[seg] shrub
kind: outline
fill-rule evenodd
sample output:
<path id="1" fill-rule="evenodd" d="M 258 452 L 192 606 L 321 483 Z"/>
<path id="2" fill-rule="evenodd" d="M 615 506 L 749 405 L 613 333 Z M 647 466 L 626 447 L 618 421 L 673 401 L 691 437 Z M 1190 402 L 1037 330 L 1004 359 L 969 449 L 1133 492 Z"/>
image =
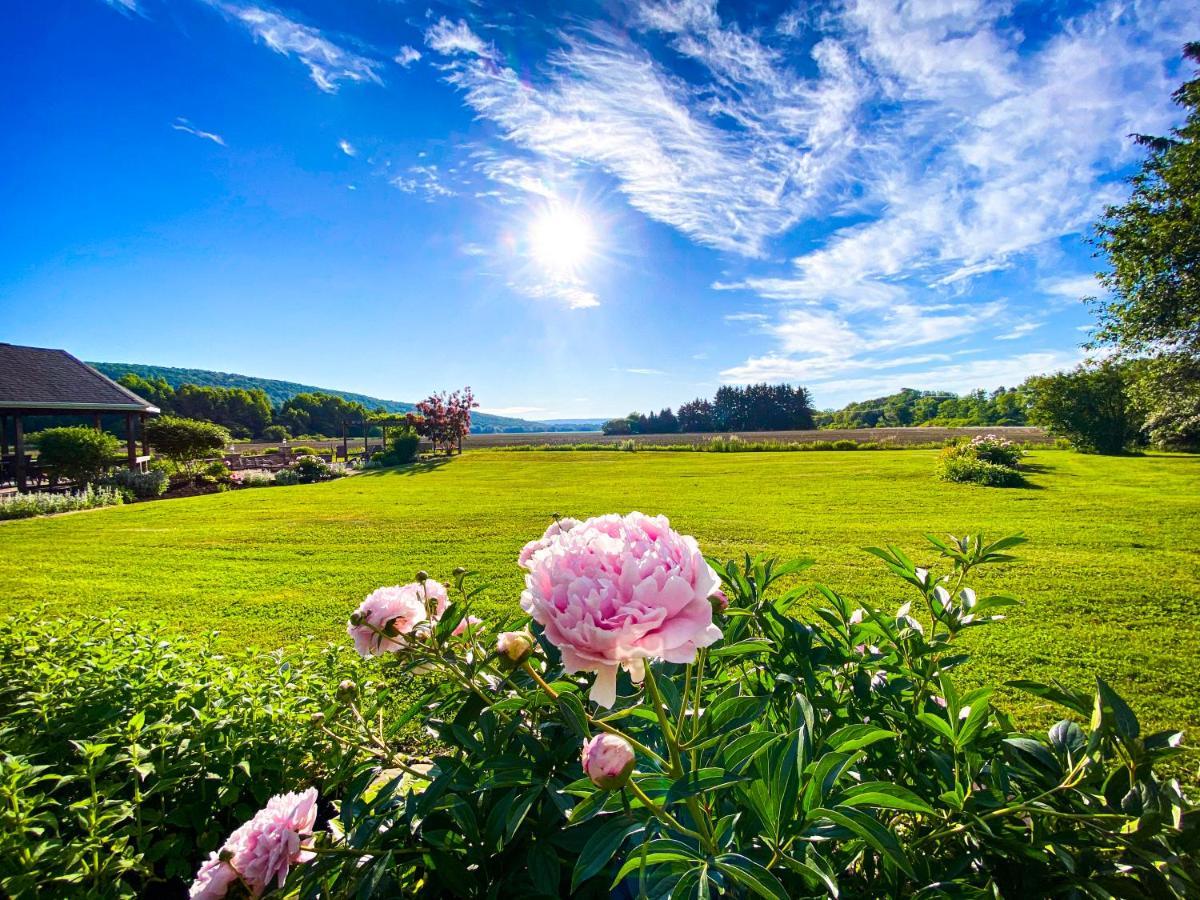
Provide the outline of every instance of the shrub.
<path id="1" fill-rule="evenodd" d="M 147 433 L 153 449 L 190 473 L 194 473 L 196 462 L 222 450 L 230 441 L 229 432 L 224 428 L 209 422 L 170 416 L 162 416 L 146 422 Z"/>
<path id="2" fill-rule="evenodd" d="M 272 486 L 281 482 L 277 481 L 277 473 L 267 472 L 263 472 L 246 471 L 239 473 L 233 473 L 240 475 L 239 482 L 242 487 L 252 488 Z"/>
<path id="3" fill-rule="evenodd" d="M 855 450 L 859 449 L 858 442 L 850 439 L 841 439 L 833 441 L 831 449 L 843 451 L 848 450 Z"/>
<path id="4" fill-rule="evenodd" d="M 0 621 L 0 819 L 0 894 L 13 897 L 54 896 L 129 897 L 156 893 L 166 897 L 183 893 L 181 883 L 232 827 L 282 787 L 328 777 L 350 762 L 312 717 L 332 710 L 323 685 L 360 676 L 361 666 L 347 653 L 306 648 L 293 660 L 279 654 L 219 653 L 211 638 L 164 640 L 160 627 L 87 617 L 49 618 L 37 610 Z M 363 683 L 368 705 L 388 693 Z"/>
<path id="5" fill-rule="evenodd" d="M 967 445 L 978 459 L 998 465 L 1014 469 L 1018 468 L 1023 455 L 1022 449 L 1009 440 L 999 437 L 994 434 L 987 434 L 974 436 Z"/>
<path id="6" fill-rule="evenodd" d="M 282 425 L 274 424 L 263 429 L 262 436 L 265 440 L 275 442 L 284 442 L 290 440 L 290 434 L 287 428 Z"/>
<path id="7" fill-rule="evenodd" d="M 1051 435 L 1068 438 L 1077 450 L 1115 455 L 1124 452 L 1137 442 L 1142 425 L 1141 416 L 1127 399 L 1126 391 L 1130 373 L 1129 367 L 1109 360 L 1099 364 L 1084 364 L 1071 371 L 1028 379 L 1027 386 L 1033 398 L 1029 408 L 1029 422 L 1045 427 Z"/>
<path id="8" fill-rule="evenodd" d="M 1016 469 L 990 462 L 969 454 L 965 455 L 957 452 L 957 448 L 949 448 L 940 455 L 937 465 L 937 473 L 940 480 L 959 483 L 973 483 L 991 487 L 1012 487 L 1024 484 L 1023 476 Z"/>
<path id="9" fill-rule="evenodd" d="M 310 455 L 299 457 L 292 469 L 297 476 L 300 483 L 310 483 L 331 478 L 334 474 L 329 464 L 319 457 Z"/>
<path id="10" fill-rule="evenodd" d="M 397 430 L 389 434 L 389 447 L 385 451 L 376 454 L 373 458 L 385 466 L 394 466 L 412 462 L 417 458 L 420 436 L 414 431 Z"/>
<path id="11" fill-rule="evenodd" d="M 291 451 L 298 456 L 307 455 L 315 455 L 319 452 L 315 447 L 304 445 L 290 447 Z"/>
<path id="12" fill-rule="evenodd" d="M 282 469 L 274 473 L 273 484 L 280 486 L 287 486 L 300 484 L 301 480 L 299 474 L 295 471 L 291 469 Z"/>
<path id="13" fill-rule="evenodd" d="M 382 722 L 359 705 L 373 698 L 352 684 L 339 689 L 349 708 L 328 726 L 351 746 L 373 748 L 378 758 L 323 786 L 342 795 L 336 820 L 310 837 L 315 856 L 294 868 L 280 894 L 304 896 L 825 896 L 1197 896 L 1199 818 L 1176 782 L 1159 777 L 1160 766 L 1178 753 L 1179 732 L 1143 733 L 1132 709 L 1102 680 L 1093 693 L 1020 681 L 1011 684 L 1067 711 L 1049 731 L 1019 729 L 993 701 L 996 685 L 965 686 L 966 632 L 995 623 L 1013 599 L 970 589 L 976 568 L 1006 562 L 1021 539 L 931 538 L 937 566 L 917 566 L 899 548 L 872 549 L 912 597 L 895 611 L 855 604 L 821 586 L 821 605 L 804 621 L 788 613 L 801 592 L 782 585 L 812 562 L 749 558 L 710 569 L 693 540 L 636 514 L 588 521 L 558 520 L 520 555 L 529 576 L 521 607 L 537 617 L 493 626 L 470 619 L 472 590 L 458 569 L 452 597 L 432 580 L 374 592 L 350 618 L 356 644 L 401 678 L 429 670 L 421 695 Z M 397 722 L 423 722 L 441 743 L 432 765 L 418 765 L 393 738 Z M 640 614 L 672 625 L 653 641 L 633 623 Z M 638 679 L 617 681 L 617 665 L 625 665 Z M 575 629 L 580 615 L 606 628 Z M 283 850 L 300 864 L 299 845 Z"/>
<path id="14" fill-rule="evenodd" d="M 106 480 L 107 484 L 111 486 L 127 492 L 133 497 L 139 499 L 153 499 L 162 495 L 169 485 L 169 478 L 166 472 L 160 469 L 151 469 L 144 473 L 123 468 L 114 471 Z"/>
<path id="15" fill-rule="evenodd" d="M 50 471 L 52 479 L 64 478 L 82 486 L 99 479 L 111 468 L 120 448 L 120 443 L 115 436 L 93 428 L 81 426 L 71 426 L 46 429 L 39 434 L 39 464 Z"/>
<path id="16" fill-rule="evenodd" d="M 89 485 L 81 491 L 65 493 L 34 492 L 0 495 L 0 520 L 24 518 L 122 504 L 124 499 L 121 491 L 111 487 L 96 487 Z"/>

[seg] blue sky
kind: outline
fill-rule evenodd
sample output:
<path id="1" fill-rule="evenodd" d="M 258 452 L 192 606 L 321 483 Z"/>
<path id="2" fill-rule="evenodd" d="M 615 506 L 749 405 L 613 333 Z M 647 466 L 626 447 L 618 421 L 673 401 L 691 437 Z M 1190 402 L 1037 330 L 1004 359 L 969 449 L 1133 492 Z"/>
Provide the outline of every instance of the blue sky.
<path id="1" fill-rule="evenodd" d="M 280 7 L 243 0 L 46 0 L 8 5 L 0 46 L 6 91 L 0 145 L 0 340 L 66 348 L 83 358 L 207 368 L 295 380 L 404 400 L 470 383 L 486 410 L 533 418 L 608 415 L 678 404 L 726 383 L 786 381 L 808 385 L 822 407 L 902 388 L 989 389 L 1080 360 L 1095 262 L 1082 238 L 1105 204 L 1120 200 L 1137 153 L 1127 134 L 1163 131 L 1178 118 L 1168 94 L 1182 79 L 1178 48 L 1194 35 L 1191 2 L 1009 3 L 988 0 L 810 3 L 405 4 L 388 0 L 296 0 Z"/>

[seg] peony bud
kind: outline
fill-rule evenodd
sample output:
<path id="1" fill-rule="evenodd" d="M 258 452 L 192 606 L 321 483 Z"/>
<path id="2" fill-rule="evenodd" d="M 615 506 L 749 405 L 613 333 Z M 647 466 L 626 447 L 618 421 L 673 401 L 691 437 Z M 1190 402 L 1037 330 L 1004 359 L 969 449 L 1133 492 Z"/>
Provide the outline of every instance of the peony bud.
<path id="1" fill-rule="evenodd" d="M 586 775 L 599 788 L 609 790 L 621 788 L 627 783 L 635 765 L 635 755 L 632 746 L 622 737 L 606 733 L 601 733 L 584 743 L 582 751 L 582 764 Z"/>
<path id="2" fill-rule="evenodd" d="M 325 713 L 318 711 L 312 713 L 310 716 L 310 722 L 315 725 L 319 726 L 323 724 L 325 720 Z"/>
<path id="3" fill-rule="evenodd" d="M 452 573 L 455 577 L 459 577 L 465 575 L 467 571 L 466 567 L 459 566 L 454 569 Z"/>
<path id="4" fill-rule="evenodd" d="M 497 650 L 500 655 L 515 665 L 525 661 L 532 653 L 534 644 L 532 636 L 528 632 L 522 631 L 502 632 L 497 639 Z"/>
<path id="5" fill-rule="evenodd" d="M 865 609 L 860 607 L 855 609 L 851 614 L 849 618 L 849 624 L 854 625 L 860 624 L 863 622 L 865 615 Z"/>
<path id="6" fill-rule="evenodd" d="M 708 598 L 714 615 L 722 614 L 729 608 L 729 599 L 722 589 L 718 589 Z"/>
<path id="7" fill-rule="evenodd" d="M 429 576 L 427 572 L 421 569 L 416 575 L 417 582 L 423 583 L 428 580 Z"/>
<path id="8" fill-rule="evenodd" d="M 339 683 L 337 690 L 337 698 L 344 702 L 348 702 L 354 699 L 358 693 L 358 687 L 351 679 L 345 679 Z"/>
<path id="9" fill-rule="evenodd" d="M 478 626 L 482 624 L 482 620 L 474 616 L 468 616 L 459 621 L 452 633 L 452 637 L 459 637 L 465 634 L 470 630 L 473 632 L 478 632 Z"/>

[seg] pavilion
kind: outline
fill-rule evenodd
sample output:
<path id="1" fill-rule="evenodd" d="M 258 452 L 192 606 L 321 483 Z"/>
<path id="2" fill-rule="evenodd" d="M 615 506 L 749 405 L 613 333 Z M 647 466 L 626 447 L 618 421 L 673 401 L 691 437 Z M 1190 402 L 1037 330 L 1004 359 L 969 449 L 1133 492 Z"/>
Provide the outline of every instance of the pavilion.
<path id="1" fill-rule="evenodd" d="M 158 408 L 63 350 L 29 347 L 0 343 L 0 457 L 4 463 L 4 470 L 14 476 L 19 491 L 25 489 L 31 461 L 25 451 L 25 416 L 88 416 L 96 428 L 101 428 L 101 415 L 122 414 L 125 418 L 128 467 L 140 470 L 149 459 L 149 448 L 144 426 L 147 416 L 160 413 Z M 142 451 L 139 456 L 137 444 L 138 426 L 141 425 Z M 9 452 L 10 420 L 14 453 Z"/>

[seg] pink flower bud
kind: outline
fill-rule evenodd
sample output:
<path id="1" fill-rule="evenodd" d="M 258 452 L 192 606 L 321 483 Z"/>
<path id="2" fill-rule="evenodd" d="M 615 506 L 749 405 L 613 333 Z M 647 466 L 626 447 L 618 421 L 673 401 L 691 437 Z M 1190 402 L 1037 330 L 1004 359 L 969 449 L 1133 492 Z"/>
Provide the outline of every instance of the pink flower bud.
<path id="1" fill-rule="evenodd" d="M 606 733 L 601 733 L 584 743 L 582 751 L 582 764 L 586 775 L 599 788 L 609 790 L 620 788 L 627 783 L 635 765 L 635 755 L 632 746 L 623 738 Z"/>
<path id="2" fill-rule="evenodd" d="M 502 632 L 497 639 L 497 650 L 500 655 L 514 664 L 519 664 L 529 657 L 533 649 L 533 638 L 528 632 L 522 631 Z"/>
<path id="3" fill-rule="evenodd" d="M 714 615 L 722 614 L 729 608 L 729 599 L 722 589 L 718 589 L 708 597 Z"/>
<path id="4" fill-rule="evenodd" d="M 849 618 L 849 624 L 854 625 L 860 624 L 863 622 L 865 615 L 865 610 L 862 608 L 856 608 L 851 614 Z"/>

